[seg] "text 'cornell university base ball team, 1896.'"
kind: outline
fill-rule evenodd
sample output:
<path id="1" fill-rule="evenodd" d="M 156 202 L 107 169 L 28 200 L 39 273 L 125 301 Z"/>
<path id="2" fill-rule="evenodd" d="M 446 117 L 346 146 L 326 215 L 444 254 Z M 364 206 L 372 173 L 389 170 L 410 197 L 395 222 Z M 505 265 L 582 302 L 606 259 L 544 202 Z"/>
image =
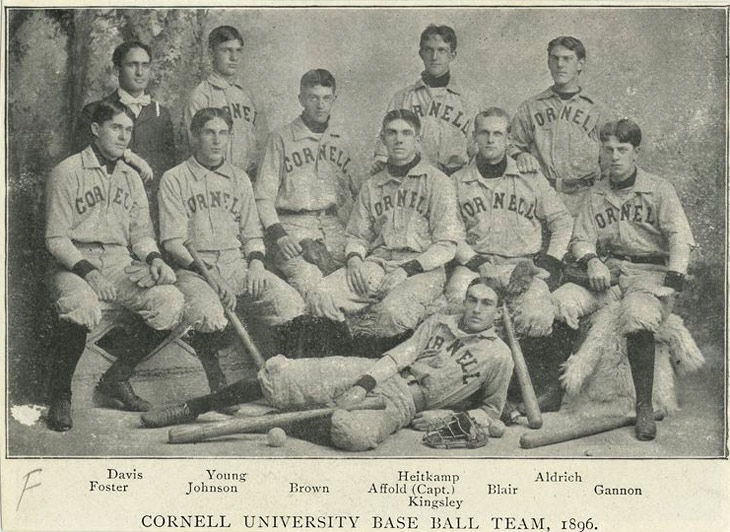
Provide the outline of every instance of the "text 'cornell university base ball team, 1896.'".
<path id="1" fill-rule="evenodd" d="M 239 77 L 245 39 L 233 26 L 216 27 L 207 37 L 213 70 L 189 95 L 181 119 L 185 146 L 175 146 L 171 114 L 147 92 L 153 54 L 144 42 L 123 42 L 112 53 L 119 89 L 84 108 L 74 138 L 75 153 L 56 166 L 47 181 L 46 244 L 55 262 L 48 279 L 57 315 L 49 394 L 48 427 L 61 432 L 73 428 L 71 381 L 89 335 L 110 311 L 131 311 L 141 318 L 105 334 L 97 343 L 116 358 L 95 388 L 95 398 L 121 409 L 142 412 L 142 424 L 148 428 L 187 423 L 212 410 L 234 415 L 239 404 L 264 398 L 280 411 L 331 407 L 330 443 L 347 451 L 372 449 L 402 427 L 431 432 L 423 441 L 451 446 L 478 446 L 524 420 L 534 403 L 542 411 L 558 411 L 572 402 L 570 358 L 594 356 L 591 330 L 617 314 L 608 342 L 630 368 L 631 408 L 615 415 L 635 415 L 635 434 L 640 441 L 656 438 L 656 418 L 671 411 L 655 393 L 655 368 L 664 353 L 664 329 L 689 335 L 672 312 L 675 295 L 682 290 L 694 239 L 673 185 L 637 166 L 642 138 L 639 124 L 616 115 L 579 83 L 587 52 L 579 39 L 563 35 L 547 43 L 547 61 L 554 85 L 523 102 L 513 115 L 497 106 L 476 106 L 476 97 L 456 79 L 450 68 L 458 53 L 454 29 L 430 24 L 420 36 L 421 77 L 384 102 L 371 102 L 385 110 L 371 161 L 354 162 L 347 130 L 329 121 L 339 90 L 334 76 L 323 67 L 303 73 L 299 88 L 300 116 L 269 133 L 262 108 Z M 200 359 L 212 393 L 174 405 L 156 405 L 136 395 L 130 383 L 136 366 L 174 332 L 178 330 Z M 257 371 L 229 385 L 218 358 L 236 316 L 267 338 Z M 525 362 L 533 385 L 513 376 Z M 356 168 L 370 168 L 370 176 L 355 175 Z"/>

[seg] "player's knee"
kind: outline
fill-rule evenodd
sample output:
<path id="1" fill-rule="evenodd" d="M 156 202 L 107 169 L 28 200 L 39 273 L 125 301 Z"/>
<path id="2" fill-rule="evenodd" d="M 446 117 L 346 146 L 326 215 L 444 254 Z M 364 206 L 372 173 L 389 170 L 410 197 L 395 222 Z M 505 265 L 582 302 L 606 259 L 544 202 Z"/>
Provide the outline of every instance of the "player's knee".
<path id="1" fill-rule="evenodd" d="M 272 321 L 271 325 L 276 326 L 287 322 L 305 313 L 306 305 L 304 300 L 297 290 L 280 279 L 276 278 L 272 275 L 270 282 L 268 299 L 272 301 Z"/>
<path id="2" fill-rule="evenodd" d="M 150 288 L 148 293 L 149 309 L 149 313 L 146 321 L 149 326 L 157 330 L 166 330 L 174 328 L 182 319 L 184 307 L 184 298 L 182 293 L 178 289 L 171 285 L 162 285 Z"/>
<path id="3" fill-rule="evenodd" d="M 358 411 L 336 410 L 332 417 L 331 433 L 332 444 L 338 448 L 350 451 L 363 451 L 376 448 L 380 442 L 380 433 L 379 429 L 380 419 L 384 415 L 382 411 L 370 411 L 364 410 Z"/>
<path id="4" fill-rule="evenodd" d="M 220 331 L 224 330 L 228 323 L 221 303 L 217 301 L 199 300 L 201 301 L 189 300 L 185 302 L 183 317 L 185 323 L 190 324 L 193 329 L 199 332 L 208 333 Z"/>
<path id="5" fill-rule="evenodd" d="M 372 308 L 376 314 L 376 325 L 377 331 L 380 335 L 388 337 L 397 335 L 407 331 L 415 329 L 425 313 L 425 307 L 422 301 L 413 295 L 409 294 L 402 297 L 387 297 L 382 301 Z"/>
<path id="6" fill-rule="evenodd" d="M 83 291 L 69 295 L 63 296 L 57 299 L 55 303 L 56 310 L 60 318 L 85 327 L 89 330 L 94 329 L 101 322 L 102 316 L 101 306 L 97 297 L 92 291 Z"/>
<path id="7" fill-rule="evenodd" d="M 661 304 L 657 298 L 649 294 L 632 294 L 623 300 L 621 306 L 621 313 L 619 317 L 619 327 L 622 334 L 625 335 L 641 331 L 650 331 L 656 334 L 662 322 L 662 311 Z"/>

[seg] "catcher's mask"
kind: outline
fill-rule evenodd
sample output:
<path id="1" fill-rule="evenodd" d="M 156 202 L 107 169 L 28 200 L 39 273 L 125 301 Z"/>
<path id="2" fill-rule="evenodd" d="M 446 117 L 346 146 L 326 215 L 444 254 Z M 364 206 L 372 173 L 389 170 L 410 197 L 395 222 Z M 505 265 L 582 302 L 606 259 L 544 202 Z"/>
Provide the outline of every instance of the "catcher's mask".
<path id="1" fill-rule="evenodd" d="M 426 433 L 422 440 L 424 444 L 434 448 L 446 449 L 461 448 L 471 449 L 481 447 L 487 444 L 488 440 L 487 434 L 467 412 L 459 412 L 452 415 L 450 419 L 440 428 Z"/>

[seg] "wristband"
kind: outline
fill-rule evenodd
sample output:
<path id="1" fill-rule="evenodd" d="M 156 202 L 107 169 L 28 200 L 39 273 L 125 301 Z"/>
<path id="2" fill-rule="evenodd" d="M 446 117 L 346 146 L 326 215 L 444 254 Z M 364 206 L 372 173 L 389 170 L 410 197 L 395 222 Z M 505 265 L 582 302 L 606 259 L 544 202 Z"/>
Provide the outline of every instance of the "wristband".
<path id="1" fill-rule="evenodd" d="M 419 261 L 414 259 L 398 266 L 402 269 L 407 273 L 408 277 L 418 274 L 423 273 L 424 271 L 423 267 Z"/>
<path id="2" fill-rule="evenodd" d="M 371 376 L 366 374 L 362 376 L 355 382 L 354 386 L 359 386 L 366 390 L 366 392 L 370 392 L 376 387 L 377 383 L 375 379 Z"/>
<path id="3" fill-rule="evenodd" d="M 265 235 L 270 241 L 275 242 L 282 237 L 288 234 L 280 223 L 274 223 L 265 229 Z"/>
<path id="4" fill-rule="evenodd" d="M 150 253 L 149 253 L 145 259 L 146 263 L 151 266 L 153 261 L 157 258 L 163 259 L 161 253 L 157 252 L 158 251 L 154 251 Z"/>
<path id="5" fill-rule="evenodd" d="M 98 269 L 86 259 L 83 259 L 79 261 L 72 267 L 71 271 L 83 279 L 92 271 Z"/>
<path id="6" fill-rule="evenodd" d="M 350 258 L 354 257 L 355 256 L 359 257 L 362 260 L 364 260 L 362 256 L 359 252 L 353 251 L 349 253 L 348 253 L 346 257 L 345 263 L 348 263 Z"/>
<path id="7" fill-rule="evenodd" d="M 667 271 L 665 276 L 664 285 L 665 286 L 672 288 L 676 291 L 679 292 L 683 291 L 685 278 L 684 274 L 674 271 Z"/>
<path id="8" fill-rule="evenodd" d="M 489 258 L 480 255 L 476 255 L 470 259 L 464 266 L 473 271 L 479 274 L 479 268 L 483 263 L 489 262 Z"/>
<path id="9" fill-rule="evenodd" d="M 594 258 L 598 258 L 598 256 L 594 253 L 588 253 L 582 257 L 577 261 L 579 265 L 580 265 L 584 268 L 587 268 L 588 263 Z"/>
<path id="10" fill-rule="evenodd" d="M 248 254 L 247 259 L 248 264 L 250 265 L 253 260 L 259 260 L 263 263 L 265 259 L 265 256 L 263 252 L 259 251 L 252 251 L 252 252 Z"/>

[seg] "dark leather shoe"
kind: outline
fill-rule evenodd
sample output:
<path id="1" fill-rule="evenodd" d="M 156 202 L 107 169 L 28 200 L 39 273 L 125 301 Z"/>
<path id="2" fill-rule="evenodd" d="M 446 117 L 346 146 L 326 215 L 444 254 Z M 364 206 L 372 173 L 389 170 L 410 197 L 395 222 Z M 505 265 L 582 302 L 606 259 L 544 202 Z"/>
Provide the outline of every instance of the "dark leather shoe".
<path id="1" fill-rule="evenodd" d="M 72 419 L 72 409 L 70 397 L 61 397 L 53 400 L 49 409 L 47 417 L 47 425 L 53 430 L 63 432 L 70 430 L 73 426 Z"/>
<path id="2" fill-rule="evenodd" d="M 129 381 L 108 382 L 101 380 L 95 389 L 94 398 L 95 402 L 100 406 L 110 405 L 118 409 L 139 412 L 146 412 L 153 408 L 152 404 L 136 395 Z"/>
<path id="3" fill-rule="evenodd" d="M 636 438 L 641 441 L 650 441 L 655 439 L 657 430 L 656 427 L 655 418 L 652 406 L 647 404 L 638 404 L 636 408 L 637 420 L 635 428 Z"/>
<path id="4" fill-rule="evenodd" d="M 177 405 L 159 408 L 155 408 L 141 415 L 141 419 L 143 426 L 150 428 L 154 428 L 187 423 L 195 420 L 198 416 L 190 411 L 187 403 L 183 403 Z"/>

